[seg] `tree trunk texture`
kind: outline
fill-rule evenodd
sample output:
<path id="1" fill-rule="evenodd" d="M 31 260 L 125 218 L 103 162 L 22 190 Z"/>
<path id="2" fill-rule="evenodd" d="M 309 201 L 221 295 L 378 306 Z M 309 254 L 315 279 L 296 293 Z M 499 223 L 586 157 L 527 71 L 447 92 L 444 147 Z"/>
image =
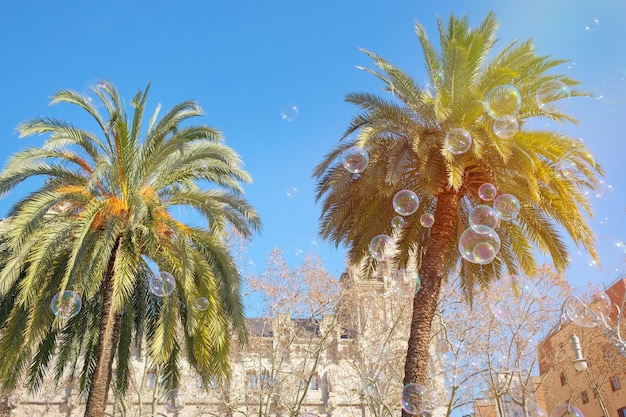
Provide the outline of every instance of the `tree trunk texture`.
<path id="1" fill-rule="evenodd" d="M 111 258 L 108 265 L 105 279 L 102 285 L 102 309 L 100 323 L 99 342 L 95 369 L 92 377 L 84 417 L 104 417 L 107 404 L 109 389 L 112 377 L 112 368 L 116 349 L 119 338 L 119 332 L 120 316 L 113 311 L 113 280 L 115 257 L 119 243 L 119 238 L 113 249 Z"/>
<path id="2" fill-rule="evenodd" d="M 460 195 L 453 191 L 444 191 L 439 195 L 435 212 L 435 222 L 431 229 L 431 233 L 422 262 L 419 274 L 421 281 L 421 287 L 414 297 L 413 304 L 413 310 L 405 366 L 404 384 L 415 383 L 424 385 L 427 379 L 427 369 L 432 322 L 436 312 L 443 278 L 445 262 L 450 246 L 450 242 L 456 230 Z M 402 413 L 403 417 L 412 416 L 403 410 Z"/>

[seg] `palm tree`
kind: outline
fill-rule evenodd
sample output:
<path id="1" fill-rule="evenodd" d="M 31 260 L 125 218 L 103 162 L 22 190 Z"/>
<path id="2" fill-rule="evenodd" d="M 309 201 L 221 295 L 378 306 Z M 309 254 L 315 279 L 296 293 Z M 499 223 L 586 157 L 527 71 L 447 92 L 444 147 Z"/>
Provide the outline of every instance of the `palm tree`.
<path id="1" fill-rule="evenodd" d="M 130 103 L 134 110 L 130 118 L 113 84 L 104 81 L 93 88 L 105 116 L 95 103 L 72 91 L 62 90 L 52 97 L 52 104 L 71 103 L 87 111 L 99 129 L 99 135 L 53 118 L 40 117 L 23 123 L 17 128 L 21 137 L 46 134 L 46 142 L 14 154 L 0 176 L 0 192 L 3 196 L 17 185 L 34 177 L 44 177 L 35 190 L 15 203 L 9 213 L 10 222 L 0 275 L 0 324 L 3 337 L 0 341 L 0 382 L 4 390 L 13 390 L 23 378 L 32 391 L 41 388 L 47 372 L 51 370 L 57 383 L 67 376 L 79 380 L 81 394 L 88 394 L 85 416 L 104 416 L 115 361 L 115 392 L 126 393 L 129 383 L 131 348 L 144 346 L 166 389 L 178 387 L 180 351 L 185 348 L 187 359 L 208 384 L 210 376 L 227 374 L 231 335 L 243 343 L 247 336 L 240 290 L 240 276 L 224 241 L 230 226 L 247 238 L 261 226 L 258 215 L 242 196 L 242 183 L 252 182 L 238 155 L 224 143 L 219 133 L 210 127 L 190 124 L 189 119 L 202 115 L 197 103 L 184 101 L 159 118 L 160 104 L 145 127 L 143 118 L 149 87 L 137 93 Z M 176 219 L 174 213 L 186 207 L 198 214 L 197 225 L 186 224 Z M 202 297 L 209 305 L 194 304 Z M 54 314 L 50 306 L 61 309 Z"/>
<path id="2" fill-rule="evenodd" d="M 505 273 L 533 275 L 537 268 L 536 254 L 549 255 L 560 272 L 568 266 L 568 253 L 563 233 L 595 255 L 592 233 L 585 219 L 592 214 L 585 192 L 596 185 L 602 172 L 583 143 L 556 131 L 534 127 L 541 118 L 561 122 L 576 122 L 558 107 L 561 97 L 587 95 L 575 89 L 577 82 L 565 76 L 548 74 L 549 70 L 567 61 L 536 55 L 532 42 L 515 41 L 493 55 L 497 25 L 494 14 L 489 13 L 477 28 L 470 28 L 466 17 L 451 16 L 447 24 L 439 18 L 440 50 L 434 48 L 421 25 L 416 23 L 416 31 L 423 53 L 430 84 L 422 87 L 404 72 L 376 54 L 364 50 L 379 69 L 362 69 L 382 80 L 386 94 L 349 93 L 345 100 L 357 106 L 361 112 L 353 118 L 340 143 L 313 171 L 317 181 L 317 200 L 323 200 L 320 221 L 321 235 L 338 245 L 347 245 L 349 260 L 356 265 L 363 264 L 365 273 L 372 274 L 381 263 L 404 269 L 414 261 L 422 288 L 415 294 L 403 383 L 425 384 L 427 377 L 428 346 L 432 324 L 443 280 L 458 278 L 469 301 L 473 292 Z M 496 257 L 491 263 L 477 258 L 462 259 L 458 246 L 459 239 L 468 226 L 468 214 L 478 205 L 490 205 L 478 194 L 482 184 L 493 184 L 500 195 L 511 194 L 519 200 L 520 208 L 517 218 L 499 221 L 497 232 L 502 245 Z M 420 202 L 416 213 L 406 217 L 402 231 L 390 233 L 392 218 L 397 215 L 392 205 L 393 197 L 401 190 L 413 190 Z M 369 155 L 369 165 L 355 174 L 345 168 L 341 157 L 355 146 Z M 369 243 L 379 234 L 389 234 L 394 244 L 385 251 L 394 255 L 389 258 L 370 256 Z M 467 151 L 446 144 L 446 135 L 455 129 L 464 129 L 472 138 Z M 424 227 L 419 220 L 424 213 L 435 214 L 433 227 Z M 568 171 L 558 169 L 564 160 L 570 163 Z M 555 91 L 546 88 L 551 85 L 559 86 Z"/>

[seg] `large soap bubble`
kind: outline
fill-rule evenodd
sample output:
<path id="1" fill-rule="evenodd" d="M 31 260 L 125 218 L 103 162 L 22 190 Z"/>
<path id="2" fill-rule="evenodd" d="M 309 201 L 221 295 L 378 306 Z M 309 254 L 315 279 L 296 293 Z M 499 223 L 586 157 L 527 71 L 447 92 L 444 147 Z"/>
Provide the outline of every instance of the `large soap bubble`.
<path id="1" fill-rule="evenodd" d="M 569 100 L 571 96 L 571 92 L 568 86 L 563 82 L 559 80 L 550 80 L 543 83 L 538 89 L 535 95 L 536 103 L 540 109 L 546 112 L 554 112 L 560 109 L 559 106 L 564 106 L 567 102 L 559 100 Z M 558 104 L 555 102 L 560 101 Z"/>
<path id="2" fill-rule="evenodd" d="M 584 415 L 580 409 L 569 403 L 565 404 L 560 404 L 555 407 L 551 413 L 549 417 L 584 417 Z"/>
<path id="3" fill-rule="evenodd" d="M 506 221 L 515 219 L 519 215 L 520 209 L 520 204 L 518 199 L 514 196 L 510 194 L 502 194 L 496 198 L 493 204 L 494 208 L 497 213 L 499 218 Z"/>
<path id="4" fill-rule="evenodd" d="M 77 315 L 80 311 L 82 306 L 82 302 L 80 297 L 75 291 L 65 290 L 63 293 L 59 292 L 53 297 L 50 305 L 52 311 L 55 316 L 61 319 L 69 319 Z"/>
<path id="5" fill-rule="evenodd" d="M 496 120 L 506 120 L 510 117 L 516 117 L 521 108 L 522 102 L 521 94 L 515 86 L 506 84 L 495 87 L 486 95 L 485 108 L 490 117 Z"/>
<path id="6" fill-rule="evenodd" d="M 389 235 L 381 234 L 376 236 L 370 241 L 369 248 L 370 253 L 373 258 L 379 261 L 383 261 L 388 259 L 392 256 L 393 246 L 394 248 L 393 240 Z"/>
<path id="7" fill-rule="evenodd" d="M 473 228 L 471 227 L 464 231 L 459 239 L 458 246 L 460 252 L 463 258 L 470 262 L 480 264 L 487 264 L 493 261 L 500 249 L 501 243 L 499 235 L 492 229 L 483 225 L 479 225 Z"/>
<path id="8" fill-rule="evenodd" d="M 472 137 L 470 133 L 466 130 L 461 128 L 456 128 L 451 130 L 446 134 L 445 141 L 445 146 L 448 151 L 454 154 L 462 154 L 468 151 L 472 144 Z"/>
<path id="9" fill-rule="evenodd" d="M 419 290 L 421 286 L 421 281 L 416 271 L 409 269 L 398 269 L 390 279 L 390 284 L 392 292 L 398 296 L 403 297 L 413 297 Z"/>
<path id="10" fill-rule="evenodd" d="M 472 209 L 468 217 L 469 223 L 471 228 L 482 225 L 493 229 L 497 228 L 499 223 L 499 219 L 498 215 L 495 210 L 491 207 L 486 205 L 478 205 Z"/>
<path id="11" fill-rule="evenodd" d="M 404 189 L 396 193 L 393 199 L 393 205 L 394 209 L 399 215 L 403 216 L 407 216 L 413 214 L 418 209 L 419 205 L 419 198 L 413 191 Z"/>
<path id="12" fill-rule="evenodd" d="M 167 296 L 171 294 L 174 290 L 176 286 L 175 278 L 169 272 L 161 271 L 159 276 L 154 274 L 149 277 L 148 282 L 150 291 L 155 295 L 161 297 Z"/>
<path id="13" fill-rule="evenodd" d="M 512 116 L 504 116 L 502 119 L 494 120 L 493 125 L 493 130 L 496 135 L 501 138 L 506 139 L 513 137 L 519 130 L 519 126 L 518 122 L 516 118 Z"/>
<path id="14" fill-rule="evenodd" d="M 358 146 L 354 146 L 345 150 L 342 155 L 342 163 L 344 167 L 347 171 L 351 173 L 356 174 L 363 172 L 369 163 L 369 156 L 368 152 L 364 149 Z"/>

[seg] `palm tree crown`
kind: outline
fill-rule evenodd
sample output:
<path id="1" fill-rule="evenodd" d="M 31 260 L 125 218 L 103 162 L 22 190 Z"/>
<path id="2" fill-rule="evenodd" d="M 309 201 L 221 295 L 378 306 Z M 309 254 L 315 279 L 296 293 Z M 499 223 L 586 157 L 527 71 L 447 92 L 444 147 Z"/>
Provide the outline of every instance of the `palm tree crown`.
<path id="1" fill-rule="evenodd" d="M 228 372 L 228 354 L 232 332 L 244 343 L 246 335 L 239 274 L 224 242 L 229 224 L 247 238 L 262 225 L 254 209 L 243 199 L 242 183 L 252 182 L 237 154 L 225 144 L 219 133 L 212 128 L 184 123 L 202 113 L 197 104 L 189 101 L 178 104 L 159 118 L 160 104 L 145 127 L 143 119 L 149 86 L 132 98 L 133 114 L 129 118 L 114 86 L 105 81 L 92 89 L 105 109 L 104 116 L 94 104 L 76 92 L 63 90 L 52 97 L 52 103 L 73 103 L 88 112 L 101 130 L 99 135 L 52 118 L 36 118 L 19 125 L 20 137 L 46 133 L 45 144 L 15 153 L 0 176 L 0 194 L 4 194 L 31 177 L 43 176 L 45 183 L 12 206 L 0 279 L 0 325 L 2 329 L 0 381 L 4 389 L 13 389 L 24 376 L 31 389 L 37 390 L 51 367 L 57 382 L 68 374 L 79 379 L 82 393 L 89 393 L 86 415 L 99 415 L 90 401 L 99 394 L 100 407 L 105 407 L 113 362 L 116 357 L 115 387 L 123 394 L 128 388 L 131 344 L 145 342 L 150 361 L 159 369 L 166 387 L 175 388 L 178 383 L 178 362 L 183 348 L 191 365 L 206 379 Z M 57 317 L 50 308 L 54 294 L 71 290 L 82 300 L 82 308 L 74 317 Z M 173 295 L 160 298 L 149 290 L 158 268 L 164 276 L 174 276 Z M 172 216 L 176 206 L 188 206 L 206 220 L 206 225 L 187 225 Z M 195 307 L 195 300 L 204 296 L 209 306 L 203 310 Z"/>
<path id="2" fill-rule="evenodd" d="M 425 382 L 428 338 L 442 279 L 458 277 L 468 297 L 478 285 L 483 286 L 504 273 L 533 275 L 537 268 L 536 251 L 550 256 L 561 272 L 568 264 L 568 250 L 562 235 L 563 231 L 595 256 L 592 233 L 585 220 L 591 211 L 585 191 L 597 183 L 596 175 L 603 173 L 583 143 L 556 131 L 533 128 L 532 119 L 545 118 L 560 122 L 576 122 L 558 107 L 561 97 L 586 95 L 575 88 L 577 81 L 548 72 L 565 61 L 536 55 L 532 42 L 513 42 L 490 58 L 496 39 L 497 21 L 490 12 L 477 28 L 470 28 L 466 17 L 451 16 L 447 24 L 439 19 L 440 51 L 431 44 L 420 24 L 416 24 L 416 33 L 422 48 L 429 84 L 421 87 L 407 74 L 372 52 L 364 51 L 376 64 L 377 70 L 361 68 L 381 80 L 389 96 L 350 92 L 345 99 L 360 109 L 336 148 L 315 168 L 314 175 L 318 179 L 317 198 L 323 201 L 320 228 L 323 236 L 338 245 L 347 244 L 350 260 L 356 264 L 363 262 L 370 273 L 383 261 L 401 269 L 415 261 L 423 285 L 414 298 L 414 311 L 404 382 Z M 476 206 L 493 204 L 480 197 L 479 189 L 482 184 L 493 184 L 499 195 L 511 194 L 519 201 L 519 215 L 515 218 L 500 217 L 496 231 L 502 244 L 492 262 L 471 262 L 461 257 L 458 244 L 463 232 L 470 227 L 468 216 Z M 419 200 L 417 212 L 405 217 L 402 229 L 393 231 L 390 220 L 398 214 L 392 203 L 394 196 L 401 190 L 412 190 Z M 369 157 L 369 165 L 355 174 L 345 169 L 342 157 L 355 146 L 366 151 Z M 392 259 L 370 257 L 370 242 L 379 234 L 393 236 L 394 246 Z M 434 213 L 434 225 L 426 227 L 420 223 L 421 215 Z M 459 150 L 447 134 L 464 133 L 455 143 L 469 145 Z M 566 176 L 558 167 L 566 158 L 573 169 Z M 549 85 L 559 86 L 560 90 L 546 90 Z"/>

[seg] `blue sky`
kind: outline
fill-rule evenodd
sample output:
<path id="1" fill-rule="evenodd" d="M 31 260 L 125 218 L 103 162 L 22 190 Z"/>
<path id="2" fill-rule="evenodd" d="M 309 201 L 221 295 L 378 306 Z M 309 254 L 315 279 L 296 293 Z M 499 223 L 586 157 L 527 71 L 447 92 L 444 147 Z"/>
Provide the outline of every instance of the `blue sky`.
<path id="1" fill-rule="evenodd" d="M 620 256 L 610 243 L 626 239 L 626 199 L 624 173 L 626 97 L 626 81 L 615 81 L 626 74 L 626 56 L 623 41 L 626 37 L 626 3 L 622 0 L 545 0 L 541 1 L 465 0 L 416 1 L 328 0 L 305 1 L 267 0 L 235 0 L 228 2 L 190 1 L 79 1 L 18 1 L 6 3 L 0 16 L 0 54 L 2 61 L 0 112 L 1 161 L 5 161 L 12 153 L 42 139 L 18 139 L 14 129 L 20 121 L 43 114 L 82 123 L 82 116 L 66 106 L 48 107 L 49 98 L 55 91 L 68 87 L 82 92 L 93 80 L 110 79 L 127 99 L 152 79 L 149 112 L 160 102 L 165 109 L 186 99 L 196 99 L 206 112 L 201 122 L 217 128 L 242 157 L 255 182 L 246 188 L 246 196 L 263 217 L 264 229 L 249 249 L 248 258 L 260 265 L 273 247 L 283 247 L 290 264 L 298 263 L 293 247 L 300 238 L 318 233 L 319 206 L 314 201 L 313 167 L 334 147 L 356 110 L 342 100 L 346 93 L 356 91 L 379 92 L 381 86 L 375 78 L 354 67 L 372 65 L 358 47 L 370 49 L 413 75 L 418 82 L 425 80 L 421 53 L 414 31 L 415 20 L 422 23 L 433 41 L 437 39 L 436 16 L 467 15 L 475 25 L 492 9 L 500 23 L 498 48 L 515 39 L 533 38 L 539 53 L 572 60 L 560 70 L 582 81 L 584 88 L 605 99 L 587 98 L 572 100 L 567 107 L 580 122 L 580 126 L 554 126 L 576 137 L 583 138 L 607 173 L 607 182 L 613 189 L 605 199 L 593 199 L 597 219 L 593 221 L 609 269 L 621 268 Z M 574 264 L 567 277 L 578 287 L 589 281 L 599 284 L 611 282 L 618 274 L 598 272 L 573 251 Z M 344 251 L 321 242 L 319 252 L 331 274 L 338 276 L 344 268 Z M 291 121 L 281 119 L 281 110 L 288 105 L 298 106 L 298 117 Z M 4 215 L 18 193 L 0 199 L 0 215 Z"/>

